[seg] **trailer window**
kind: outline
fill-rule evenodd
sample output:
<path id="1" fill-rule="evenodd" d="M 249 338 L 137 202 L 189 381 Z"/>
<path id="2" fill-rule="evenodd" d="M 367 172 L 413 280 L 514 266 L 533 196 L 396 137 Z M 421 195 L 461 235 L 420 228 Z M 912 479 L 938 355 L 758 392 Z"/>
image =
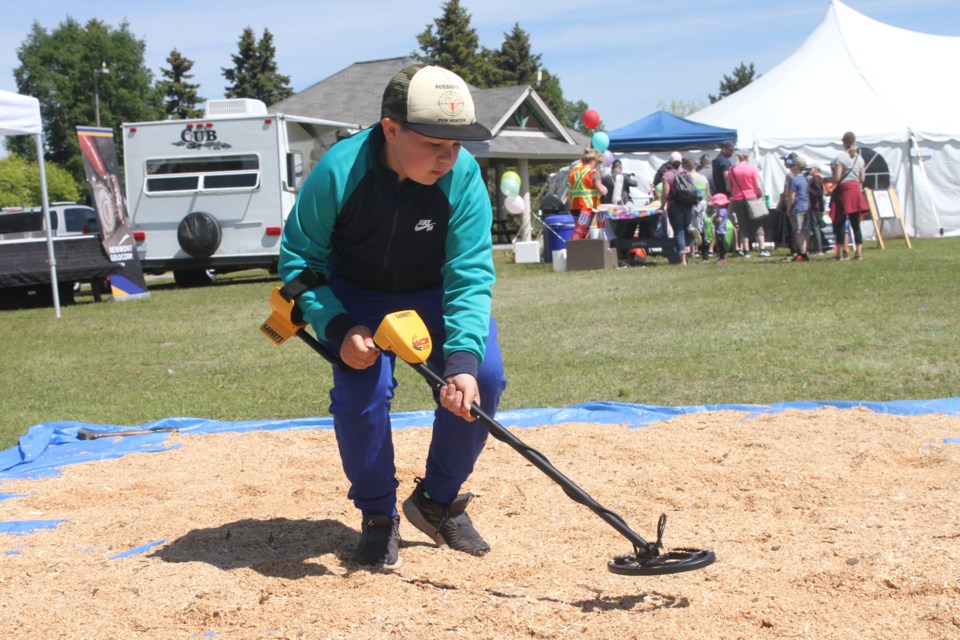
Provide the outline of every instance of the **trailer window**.
<path id="1" fill-rule="evenodd" d="M 146 193 L 164 193 L 168 192 L 255 189 L 259 186 L 260 170 L 259 156 L 252 154 L 204 157 L 151 159 L 146 162 Z"/>

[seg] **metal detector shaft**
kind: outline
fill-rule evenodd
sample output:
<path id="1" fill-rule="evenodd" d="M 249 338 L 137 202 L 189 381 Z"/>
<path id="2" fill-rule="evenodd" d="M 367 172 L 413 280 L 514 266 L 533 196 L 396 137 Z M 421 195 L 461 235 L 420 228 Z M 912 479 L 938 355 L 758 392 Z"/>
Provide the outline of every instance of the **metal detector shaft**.
<path id="1" fill-rule="evenodd" d="M 632 543 L 638 551 L 643 551 L 647 555 L 657 555 L 656 544 L 648 542 L 630 528 L 620 516 L 601 505 L 575 483 L 554 467 L 542 453 L 524 443 L 474 403 L 472 407 L 472 414 L 483 423 L 493 437 L 506 443 L 562 487 L 565 493 L 574 501 L 587 507 Z M 332 353 L 313 336 L 302 328 L 297 334 L 301 339 L 328 362 L 345 370 L 350 369 L 338 356 Z M 436 390 L 446 385 L 446 381 L 432 370 L 424 363 L 408 363 L 415 370 Z"/>
<path id="2" fill-rule="evenodd" d="M 493 437 L 509 445 L 558 484 L 572 500 L 587 507 L 631 542 L 638 549 L 656 555 L 656 545 L 648 542 L 630 528 L 618 514 L 602 506 L 581 488 L 551 464 L 547 457 L 512 434 L 503 426 L 474 403 L 470 412 L 484 424 Z M 408 363 L 436 390 L 448 384 L 444 379 L 423 363 L 418 364 Z"/>
<path id="3" fill-rule="evenodd" d="M 310 334 L 304 329 L 300 329 L 296 335 L 304 342 L 331 364 L 345 371 L 350 370 L 350 367 L 343 362 L 340 357 L 334 354 L 320 343 L 315 337 Z"/>

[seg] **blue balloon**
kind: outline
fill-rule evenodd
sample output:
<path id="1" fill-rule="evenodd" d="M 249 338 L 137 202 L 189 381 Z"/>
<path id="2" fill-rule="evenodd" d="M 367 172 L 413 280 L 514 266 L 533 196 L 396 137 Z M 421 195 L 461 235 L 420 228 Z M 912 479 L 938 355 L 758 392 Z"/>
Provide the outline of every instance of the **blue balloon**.
<path id="1" fill-rule="evenodd" d="M 517 180 L 509 176 L 504 178 L 501 180 L 500 189 L 504 196 L 511 197 L 519 195 L 520 184 Z"/>
<path id="2" fill-rule="evenodd" d="M 610 143 L 610 140 L 608 134 L 604 132 L 598 132 L 593 135 L 592 140 L 592 145 L 594 148 L 602 153 L 602 152 L 606 151 Z"/>

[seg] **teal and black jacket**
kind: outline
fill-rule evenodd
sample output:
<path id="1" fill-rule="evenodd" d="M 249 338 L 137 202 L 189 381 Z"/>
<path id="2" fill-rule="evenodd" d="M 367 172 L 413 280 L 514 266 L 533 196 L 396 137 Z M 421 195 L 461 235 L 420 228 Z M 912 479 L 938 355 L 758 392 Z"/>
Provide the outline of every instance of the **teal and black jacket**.
<path id="1" fill-rule="evenodd" d="M 332 146 L 309 175 L 284 225 L 279 258 L 279 274 L 288 282 L 307 267 L 322 275 L 349 279 L 373 291 L 400 293 L 418 291 L 442 285 L 445 332 L 444 356 L 447 361 L 445 375 L 464 372 L 476 375 L 489 329 L 492 286 L 495 280 L 491 240 L 492 212 L 488 192 L 476 159 L 462 148 L 452 169 L 433 185 L 424 185 L 408 180 L 398 183 L 398 176 L 381 161 L 385 141 L 380 124 Z M 354 323 L 328 285 L 305 292 L 296 301 L 317 335 L 338 347 Z"/>

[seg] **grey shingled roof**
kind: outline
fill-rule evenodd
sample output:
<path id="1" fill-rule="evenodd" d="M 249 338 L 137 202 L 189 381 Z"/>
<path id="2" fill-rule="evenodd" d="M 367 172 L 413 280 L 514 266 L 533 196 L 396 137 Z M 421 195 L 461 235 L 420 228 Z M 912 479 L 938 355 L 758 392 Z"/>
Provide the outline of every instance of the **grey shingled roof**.
<path id="1" fill-rule="evenodd" d="M 270 111 L 354 123 L 367 127 L 379 122 L 383 89 L 397 71 L 418 61 L 410 56 L 356 63 L 271 106 Z M 510 125 L 508 118 L 514 110 L 533 90 L 528 86 L 512 86 L 490 89 L 471 88 L 479 121 L 497 136 L 488 143 L 469 143 L 468 148 L 479 158 L 528 158 L 533 161 L 559 160 L 564 161 L 578 158 L 583 148 L 589 145 L 589 140 L 577 132 L 565 130 L 575 144 L 570 144 L 557 132 L 556 138 L 497 135 Z M 560 125 L 555 116 L 543 105 L 547 113 L 540 113 L 544 119 Z M 542 104 L 542 100 L 537 98 L 533 101 Z"/>
<path id="2" fill-rule="evenodd" d="M 286 99 L 271 106 L 270 111 L 303 116 L 358 123 L 366 128 L 380 121 L 380 110 L 383 92 L 390 79 L 401 69 L 417 62 L 413 57 L 395 58 L 356 63 Z"/>
<path id="3" fill-rule="evenodd" d="M 532 161 L 547 162 L 561 161 L 566 162 L 579 159 L 584 149 L 588 146 L 588 142 L 578 145 L 572 145 L 563 141 L 546 138 L 512 137 L 500 136 L 485 144 L 463 143 L 476 158 L 496 158 L 511 159 L 527 158 Z"/>

